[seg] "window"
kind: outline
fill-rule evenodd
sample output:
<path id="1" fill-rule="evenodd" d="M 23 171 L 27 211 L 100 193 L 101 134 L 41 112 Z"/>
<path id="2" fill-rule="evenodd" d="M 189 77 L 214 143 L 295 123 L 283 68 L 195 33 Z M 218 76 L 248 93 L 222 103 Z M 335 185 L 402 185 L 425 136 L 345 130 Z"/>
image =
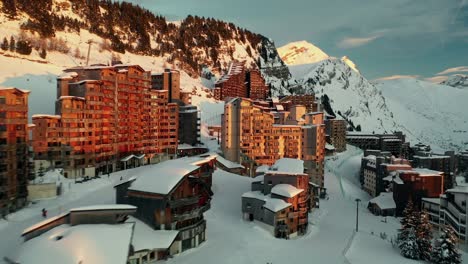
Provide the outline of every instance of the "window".
<path id="1" fill-rule="evenodd" d="M 8 131 L 7 130 L 7 126 L 3 124 L 1 125 L 0 126 L 0 132 Z"/>
<path id="2" fill-rule="evenodd" d="M 0 104 L 6 104 L 6 98 L 3 96 L 1 96 L 0 99 Z"/>
<path id="3" fill-rule="evenodd" d="M 0 118 L 6 118 L 6 112 L 0 112 Z"/>

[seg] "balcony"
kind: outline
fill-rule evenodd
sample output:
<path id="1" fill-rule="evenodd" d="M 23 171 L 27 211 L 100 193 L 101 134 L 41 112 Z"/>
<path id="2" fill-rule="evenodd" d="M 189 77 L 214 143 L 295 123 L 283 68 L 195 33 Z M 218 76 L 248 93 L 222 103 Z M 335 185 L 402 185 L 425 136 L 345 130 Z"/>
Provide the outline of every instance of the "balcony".
<path id="1" fill-rule="evenodd" d="M 175 200 L 172 200 L 168 201 L 169 204 L 171 208 L 175 208 L 183 206 L 190 205 L 198 203 L 198 202 L 200 198 L 199 196 L 192 196 L 194 197 L 183 198 Z"/>
<path id="2" fill-rule="evenodd" d="M 189 211 L 179 214 L 174 213 L 173 216 L 173 220 L 176 221 L 182 221 L 198 217 L 204 213 L 202 212 L 204 212 L 210 209 L 211 205 L 208 203 L 207 204 L 201 207 L 195 209 L 191 211 Z"/>

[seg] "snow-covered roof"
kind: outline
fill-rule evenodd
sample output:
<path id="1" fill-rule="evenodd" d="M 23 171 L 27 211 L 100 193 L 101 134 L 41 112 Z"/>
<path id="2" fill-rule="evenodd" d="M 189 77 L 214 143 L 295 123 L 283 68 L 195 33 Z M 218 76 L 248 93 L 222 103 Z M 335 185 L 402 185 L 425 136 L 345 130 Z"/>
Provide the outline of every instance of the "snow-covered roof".
<path id="1" fill-rule="evenodd" d="M 97 205 L 87 206 L 70 209 L 70 212 L 89 211 L 109 210 L 135 210 L 138 208 L 132 205 L 122 204 L 108 204 L 106 205 Z"/>
<path id="2" fill-rule="evenodd" d="M 280 173 L 299 174 L 304 174 L 304 161 L 298 159 L 286 158 L 282 158 L 278 160 L 275 163 L 268 172 L 269 173 Z"/>
<path id="3" fill-rule="evenodd" d="M 426 201 L 430 203 L 436 204 L 440 204 L 440 198 L 422 198 L 423 201 Z"/>
<path id="4" fill-rule="evenodd" d="M 60 115 L 56 115 L 42 114 L 36 114 L 32 115 L 32 117 L 33 119 L 38 118 L 46 118 L 61 119 L 61 116 Z"/>
<path id="5" fill-rule="evenodd" d="M 277 212 L 289 207 L 291 204 L 284 201 L 280 199 L 273 198 L 267 197 L 265 200 L 265 205 L 264 203 L 263 207 L 273 212 Z"/>
<path id="6" fill-rule="evenodd" d="M 464 193 L 468 194 L 468 186 L 455 186 L 455 188 L 449 189 L 445 192 L 456 193 Z"/>
<path id="7" fill-rule="evenodd" d="M 58 100 L 69 99 L 74 99 L 79 100 L 86 101 L 86 99 L 82 97 L 74 96 L 60 96 Z"/>
<path id="8" fill-rule="evenodd" d="M 117 225 L 99 224 L 69 226 L 71 225 L 63 225 L 56 227 L 37 237 L 27 241 L 23 244 L 17 258 L 17 262 L 23 264 L 43 263 L 54 264 L 101 263 L 99 264 L 127 264 L 129 248 L 133 232 L 133 223 L 126 223 Z"/>
<path id="9" fill-rule="evenodd" d="M 145 166 L 141 168 L 135 176 L 138 178 L 133 182 L 129 188 L 131 190 L 146 192 L 150 193 L 167 194 L 188 174 L 198 169 L 199 167 L 190 163 L 187 159 L 183 158 L 184 159 L 178 159 L 166 161 L 159 164 Z"/>
<path id="10" fill-rule="evenodd" d="M 244 198 L 250 198 L 259 200 L 263 200 L 264 201 L 266 197 L 261 191 L 248 191 L 250 192 L 246 192 L 241 196 Z"/>
<path id="11" fill-rule="evenodd" d="M 69 212 L 66 212 L 53 217 L 51 217 L 33 225 L 23 230 L 22 235 L 24 235 L 31 232 L 32 231 L 55 221 L 61 218 L 65 217 L 69 215 Z"/>
<path id="12" fill-rule="evenodd" d="M 219 162 L 226 167 L 231 169 L 238 168 L 244 168 L 243 166 L 237 163 L 227 160 L 220 156 L 218 156 L 217 159 L 218 163 Z"/>
<path id="13" fill-rule="evenodd" d="M 258 177 L 253 178 L 252 182 L 263 182 L 264 180 L 264 176 L 262 175 L 260 176 L 256 176 Z"/>
<path id="14" fill-rule="evenodd" d="M 414 168 L 413 170 L 419 173 L 419 176 L 423 176 L 422 177 L 426 176 L 430 176 L 439 175 L 443 174 L 443 172 L 432 170 L 424 168 Z"/>
<path id="15" fill-rule="evenodd" d="M 155 230 L 141 221 L 133 217 L 129 217 L 128 222 L 135 222 L 135 226 L 133 240 L 132 244 L 134 247 L 135 251 L 145 250 L 162 249 L 168 249 L 172 244 L 175 240 L 180 231 L 174 230 Z"/>
<path id="16" fill-rule="evenodd" d="M 32 91 L 17 88 L 15 87 L 1 87 L 0 85 L 0 90 L 16 90 L 23 93 L 29 93 Z"/>
<path id="17" fill-rule="evenodd" d="M 279 111 L 284 111 L 284 109 L 283 105 L 276 105 L 276 110 Z"/>
<path id="18" fill-rule="evenodd" d="M 71 79 L 78 76 L 78 73 L 74 72 L 64 72 L 58 76 L 57 79 Z"/>
<path id="19" fill-rule="evenodd" d="M 132 154 L 130 155 L 129 155 L 121 159 L 122 162 L 126 162 L 135 157 L 136 156 Z"/>
<path id="20" fill-rule="evenodd" d="M 395 209 L 396 207 L 395 201 L 394 201 L 393 197 L 393 193 L 389 192 L 391 193 L 382 192 L 380 195 L 370 200 L 369 203 L 377 204 L 377 206 L 381 209 Z"/>
<path id="21" fill-rule="evenodd" d="M 326 143 L 325 148 L 325 149 L 330 150 L 335 150 L 335 148 L 332 144 Z"/>
<path id="22" fill-rule="evenodd" d="M 294 197 L 303 191 L 303 189 L 299 189 L 289 184 L 277 184 L 271 189 L 271 193 L 276 194 L 281 196 L 290 198 Z"/>
<path id="23" fill-rule="evenodd" d="M 267 165 L 262 165 L 256 168 L 256 173 L 264 173 L 266 172 L 271 168 Z"/>
<path id="24" fill-rule="evenodd" d="M 368 155 L 364 157 L 365 159 L 372 160 L 376 160 L 376 156 L 374 155 Z"/>

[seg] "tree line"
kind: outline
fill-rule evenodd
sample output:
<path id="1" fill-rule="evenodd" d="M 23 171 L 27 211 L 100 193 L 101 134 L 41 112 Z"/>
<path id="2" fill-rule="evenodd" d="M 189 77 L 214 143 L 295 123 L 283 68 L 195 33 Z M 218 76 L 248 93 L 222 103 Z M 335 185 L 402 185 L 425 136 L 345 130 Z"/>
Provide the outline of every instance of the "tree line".
<path id="1" fill-rule="evenodd" d="M 233 24 L 214 19 L 195 16 L 189 16 L 180 22 L 180 26 L 170 23 L 163 17 L 131 3 L 107 0 L 72 0 L 54 5 L 52 0 L 35 0 L 33 6 L 29 0 L 1 0 L 3 4 L 3 12 L 12 19 L 17 18 L 23 11 L 30 18 L 20 27 L 24 30 L 38 33 L 42 38 L 53 38 L 57 31 L 74 31 L 79 32 L 82 28 L 110 41 L 112 50 L 121 53 L 130 52 L 145 55 L 161 56 L 168 55 L 170 61 L 179 60 L 189 73 L 200 73 L 202 63 L 219 69 L 222 67 L 219 54 L 221 50 L 232 57 L 235 49 L 222 46 L 227 41 L 234 40 L 242 44 L 250 43 L 253 49 L 260 50 L 263 37 Z M 246 44 L 247 53 L 252 55 L 254 51 Z M 74 16 L 64 15 L 68 12 L 73 12 Z"/>

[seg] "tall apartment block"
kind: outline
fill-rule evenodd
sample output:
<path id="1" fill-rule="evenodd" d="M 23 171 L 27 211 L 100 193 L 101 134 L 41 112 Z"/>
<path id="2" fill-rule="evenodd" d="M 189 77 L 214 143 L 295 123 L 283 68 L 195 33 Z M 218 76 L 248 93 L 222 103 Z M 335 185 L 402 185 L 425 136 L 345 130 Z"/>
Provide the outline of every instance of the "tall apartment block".
<path id="1" fill-rule="evenodd" d="M 180 106 L 179 111 L 179 132 L 178 136 L 179 144 L 188 144 L 194 146 L 201 144 L 201 140 L 200 129 L 201 127 L 200 112 L 196 106 L 190 105 L 186 105 L 184 106 Z"/>
<path id="2" fill-rule="evenodd" d="M 188 144 L 194 146 L 201 143 L 200 128 L 201 125 L 200 116 L 197 106 L 191 105 L 191 94 L 188 92 L 181 91 L 180 82 L 180 71 L 169 69 L 165 69 L 164 73 L 153 73 L 151 76 L 151 85 L 153 90 L 159 90 L 157 91 L 168 90 L 169 102 L 179 104 L 179 129 L 178 140 L 179 144 Z"/>
<path id="3" fill-rule="evenodd" d="M 214 94 L 215 99 L 219 100 L 223 100 L 230 97 L 238 97 L 249 98 L 253 100 L 265 100 L 269 95 L 269 88 L 258 70 L 246 70 L 243 62 L 237 62 L 235 61 L 230 63 L 228 70 L 215 85 Z"/>
<path id="4" fill-rule="evenodd" d="M 151 75 L 151 83 L 152 89 L 159 90 L 167 90 L 169 95 L 169 102 L 175 102 L 181 100 L 180 77 L 180 72 L 176 70 L 169 69 L 165 69 L 164 73 L 155 73 Z"/>
<path id="5" fill-rule="evenodd" d="M 29 173 L 32 166 L 29 159 L 28 111 L 28 97 L 30 92 L 14 88 L 0 88 L 0 216 L 3 216 L 14 210 L 25 205 L 28 193 L 27 188 Z"/>
<path id="6" fill-rule="evenodd" d="M 347 129 L 346 128 L 347 124 L 346 120 L 342 119 L 326 119 L 325 121 L 326 133 L 329 143 L 332 144 L 337 152 L 341 152 L 346 151 L 346 133 Z"/>
<path id="7" fill-rule="evenodd" d="M 284 123 L 280 124 L 275 123 L 275 115 L 266 108 L 255 104 L 251 99 L 236 98 L 226 103 L 222 121 L 221 130 L 222 136 L 221 147 L 226 159 L 240 163 L 246 167 L 247 175 L 255 176 L 255 167 L 262 165 L 272 165 L 281 158 L 291 158 L 304 160 L 304 167 L 313 182 L 323 187 L 325 135 L 325 128 L 323 122 L 323 113 L 319 112 L 305 114 L 305 106 L 296 106 Z"/>
<path id="8" fill-rule="evenodd" d="M 448 151 L 444 155 L 440 155 L 429 153 L 419 152 L 414 155 L 412 161 L 412 165 L 417 168 L 425 168 L 433 170 L 440 171 L 444 172 L 444 188 L 449 189 L 453 187 L 455 182 L 455 178 L 454 175 L 455 171 L 455 167 L 454 163 L 456 162 L 456 158 L 453 152 Z"/>
<path id="9" fill-rule="evenodd" d="M 178 104 L 169 102 L 169 91 L 152 89 L 150 73 L 146 71 L 137 65 L 118 65 L 114 66 L 102 66 L 80 67 L 68 69 L 57 80 L 57 90 L 56 115 L 33 115 L 33 123 L 36 125 L 33 132 L 33 142 L 36 159 L 50 161 L 54 167 L 63 167 L 66 177 L 92 176 L 130 167 L 156 162 L 176 154 L 178 137 Z"/>

